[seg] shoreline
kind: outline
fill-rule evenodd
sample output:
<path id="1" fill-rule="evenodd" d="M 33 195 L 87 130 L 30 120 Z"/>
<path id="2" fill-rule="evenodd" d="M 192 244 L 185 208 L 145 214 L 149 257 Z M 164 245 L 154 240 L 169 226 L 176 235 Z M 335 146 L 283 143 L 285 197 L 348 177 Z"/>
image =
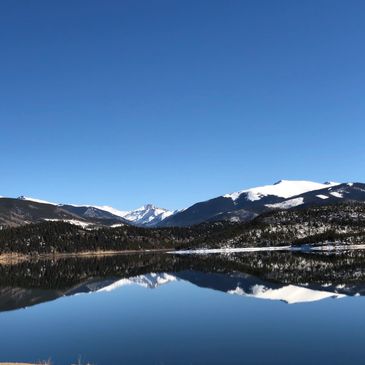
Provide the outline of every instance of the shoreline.
<path id="1" fill-rule="evenodd" d="M 0 265 L 11 265 L 20 263 L 25 261 L 54 259 L 55 260 L 69 258 L 74 258 L 81 257 L 85 258 L 98 257 L 122 255 L 137 254 L 146 254 L 161 253 L 170 251 L 170 249 L 151 249 L 147 250 L 125 250 L 117 251 L 113 250 L 107 251 L 89 251 L 66 253 L 48 253 L 32 255 L 26 254 L 16 253 L 12 253 L 0 254 Z"/>
<path id="2" fill-rule="evenodd" d="M 46 260 L 52 259 L 55 260 L 70 258 L 86 258 L 112 256 L 135 254 L 144 254 L 163 253 L 181 255 L 194 255 L 217 254 L 229 254 L 234 253 L 257 252 L 283 251 L 296 252 L 316 252 L 321 251 L 325 252 L 351 250 L 365 250 L 365 244 L 349 245 L 337 244 L 339 245 L 330 244 L 318 246 L 307 244 L 300 246 L 277 246 L 255 247 L 218 248 L 216 249 L 192 249 L 184 250 L 162 249 L 134 250 L 125 250 L 93 251 L 89 251 L 66 253 L 47 253 L 31 255 L 30 254 L 12 253 L 0 254 L 0 265 L 15 265 L 25 261 Z"/>

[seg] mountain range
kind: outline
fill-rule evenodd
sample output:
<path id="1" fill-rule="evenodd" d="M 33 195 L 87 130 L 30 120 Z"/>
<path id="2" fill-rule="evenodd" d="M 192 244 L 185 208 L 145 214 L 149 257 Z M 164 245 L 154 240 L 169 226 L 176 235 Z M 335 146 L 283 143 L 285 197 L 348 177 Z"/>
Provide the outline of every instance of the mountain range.
<path id="1" fill-rule="evenodd" d="M 251 220 L 263 213 L 275 210 L 284 210 L 312 206 L 330 205 L 350 201 L 365 202 L 365 184 L 359 183 L 337 183 L 333 182 L 319 183 L 308 181 L 280 180 L 274 184 L 242 190 L 237 192 L 226 194 L 206 201 L 198 202 L 185 209 L 172 211 L 149 204 L 132 211 L 122 211 L 109 206 L 87 205 L 59 204 L 23 196 L 16 198 L 0 197 L 0 226 L 16 226 L 44 221 L 64 221 L 82 226 L 91 228 L 101 226 L 116 227 L 127 224 L 148 227 L 181 227 L 190 226 L 204 222 L 222 221 L 227 220 L 233 222 L 246 222 Z"/>

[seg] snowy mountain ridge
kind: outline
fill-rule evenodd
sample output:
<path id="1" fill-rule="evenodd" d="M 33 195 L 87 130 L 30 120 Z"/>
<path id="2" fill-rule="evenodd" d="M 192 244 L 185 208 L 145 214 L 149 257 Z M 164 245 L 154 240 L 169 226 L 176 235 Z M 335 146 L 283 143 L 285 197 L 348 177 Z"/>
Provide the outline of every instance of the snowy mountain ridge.
<path id="1" fill-rule="evenodd" d="M 300 180 L 281 180 L 271 185 L 256 187 L 228 194 L 222 196 L 226 198 L 230 198 L 234 201 L 238 199 L 242 194 L 246 193 L 246 199 L 250 201 L 256 201 L 268 195 L 277 196 L 285 199 L 308 192 L 308 191 L 319 190 L 327 187 L 339 185 L 339 183 L 332 182 L 322 183 L 318 183 L 310 181 Z"/>
<path id="2" fill-rule="evenodd" d="M 260 284 L 252 285 L 248 290 L 238 284 L 236 288 L 230 290 L 218 289 L 230 294 L 259 299 L 276 300 L 284 302 L 288 304 L 293 304 L 317 301 L 330 298 L 338 299 L 347 296 L 344 294 L 323 290 L 308 288 L 301 286 L 289 284 L 290 285 L 284 285 L 277 288 L 273 288 Z M 151 273 L 128 278 L 124 278 L 116 281 L 104 287 L 98 289 L 97 292 L 111 292 L 127 285 L 135 285 L 150 289 L 154 289 L 159 287 L 181 279 L 178 277 L 169 273 L 163 272 L 161 273 Z M 196 285 L 192 279 L 189 283 Z M 185 277 L 182 280 L 189 282 Z M 204 277 L 204 273 L 199 275 Z"/>
<path id="3" fill-rule="evenodd" d="M 289 209 L 296 206 L 302 205 L 305 201 L 300 195 L 316 191 L 321 192 L 324 190 L 343 186 L 343 184 L 332 182 L 319 183 L 311 181 L 301 180 L 281 180 L 271 185 L 267 185 L 246 189 L 216 197 L 208 200 L 199 202 L 184 210 L 164 219 L 160 224 L 162 226 L 190 226 L 209 221 L 219 221 L 226 220 L 238 222 L 246 222 L 253 219 L 258 215 L 266 211 L 273 209 Z M 338 192 L 333 192 L 332 197 L 339 198 Z M 287 199 L 294 199 L 290 201 Z"/>

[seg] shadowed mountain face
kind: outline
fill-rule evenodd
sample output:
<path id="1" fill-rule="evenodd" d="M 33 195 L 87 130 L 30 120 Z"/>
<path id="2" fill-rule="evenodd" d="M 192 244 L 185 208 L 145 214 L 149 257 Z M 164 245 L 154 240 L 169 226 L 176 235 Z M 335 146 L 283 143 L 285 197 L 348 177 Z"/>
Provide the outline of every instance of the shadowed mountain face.
<path id="1" fill-rule="evenodd" d="M 159 225 L 163 227 L 174 226 L 189 226 L 207 221 L 216 221 L 235 218 L 239 221 L 245 222 L 250 220 L 267 209 L 264 205 L 279 203 L 285 200 L 283 198 L 275 196 L 266 196 L 257 201 L 249 201 L 246 194 L 243 194 L 233 202 L 232 198 L 223 196 L 195 204 L 187 209 L 163 220 Z"/>
<path id="2" fill-rule="evenodd" d="M 109 212 L 99 209 L 95 207 L 87 206 L 80 206 L 64 205 L 59 206 L 61 207 L 65 210 L 79 217 L 92 221 L 93 219 L 98 220 L 108 220 L 118 222 L 128 223 L 128 221 Z"/>
<path id="3" fill-rule="evenodd" d="M 56 204 L 37 199 L 21 196 L 15 199 L 11 198 L 0 197 L 0 226 L 9 227 L 14 227 L 32 223 L 37 223 L 45 221 L 65 221 L 83 227 L 94 228 L 126 225 L 130 224 L 138 226 L 145 226 L 152 227 L 173 213 L 165 209 L 149 204 L 132 211 L 120 211 L 108 206 L 101 206 L 62 204 Z"/>
<path id="4" fill-rule="evenodd" d="M 338 185 L 315 191 L 308 192 L 301 195 L 302 196 L 293 197 L 294 199 L 300 197 L 303 199 L 303 203 L 301 206 L 305 207 L 312 206 L 316 206 L 333 204 L 337 204 L 343 202 L 365 202 L 365 184 L 361 183 L 347 183 Z"/>
<path id="5" fill-rule="evenodd" d="M 46 221 L 64 221 L 73 223 L 83 227 L 93 226 L 97 227 L 99 225 L 110 226 L 114 224 L 127 224 L 129 221 L 97 208 L 93 207 L 77 207 L 65 205 L 64 206 L 44 203 L 28 200 L 20 198 L 16 199 L 10 198 L 0 198 L 0 226 L 13 227 L 19 226 L 30 223 L 38 223 Z"/>
<path id="6" fill-rule="evenodd" d="M 25 200 L 8 198 L 0 198 L 0 225 L 13 226 L 17 226 L 26 223 L 31 223 L 43 221 L 46 219 L 62 219 L 67 220 L 80 219 L 80 217 L 57 206 L 49 204 L 44 204 Z"/>
<path id="7" fill-rule="evenodd" d="M 289 303 L 309 302 L 327 298 L 339 298 L 345 295 L 365 295 L 365 251 L 354 252 L 348 251 L 340 254 L 271 252 L 249 253 L 226 256 L 215 255 L 197 256 L 177 256 L 169 254 L 158 255 L 152 254 L 115 256 L 95 258 L 79 258 L 25 262 L 16 265 L 0 266 L 0 311 L 12 310 L 54 300 L 63 296 L 102 291 L 122 290 L 125 285 L 136 285 L 152 289 L 177 281 L 186 281 L 202 288 L 217 290 L 229 294 L 271 300 L 279 300 Z"/>

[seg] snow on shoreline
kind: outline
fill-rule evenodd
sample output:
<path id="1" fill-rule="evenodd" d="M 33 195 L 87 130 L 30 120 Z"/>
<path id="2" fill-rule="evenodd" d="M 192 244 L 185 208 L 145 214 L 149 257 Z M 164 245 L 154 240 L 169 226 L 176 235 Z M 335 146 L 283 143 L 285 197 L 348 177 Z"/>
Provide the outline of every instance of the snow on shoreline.
<path id="1" fill-rule="evenodd" d="M 222 253 L 231 253 L 248 252 L 271 251 L 288 251 L 292 249 L 294 247 L 290 246 L 281 246 L 273 247 L 269 246 L 271 247 L 254 247 L 236 248 L 232 248 L 210 249 L 198 249 L 186 250 L 170 251 L 167 253 L 174 254 L 201 254 Z"/>
<path id="2" fill-rule="evenodd" d="M 335 245 L 313 246 L 308 245 L 300 246 L 279 246 L 257 247 L 232 248 L 210 249 L 198 249 L 186 250 L 170 251 L 166 253 L 173 254 L 187 255 L 192 254 L 211 254 L 220 253 L 224 254 L 246 252 L 256 252 L 279 251 L 332 251 L 355 250 L 361 250 L 365 249 L 365 243 L 360 245 Z"/>

